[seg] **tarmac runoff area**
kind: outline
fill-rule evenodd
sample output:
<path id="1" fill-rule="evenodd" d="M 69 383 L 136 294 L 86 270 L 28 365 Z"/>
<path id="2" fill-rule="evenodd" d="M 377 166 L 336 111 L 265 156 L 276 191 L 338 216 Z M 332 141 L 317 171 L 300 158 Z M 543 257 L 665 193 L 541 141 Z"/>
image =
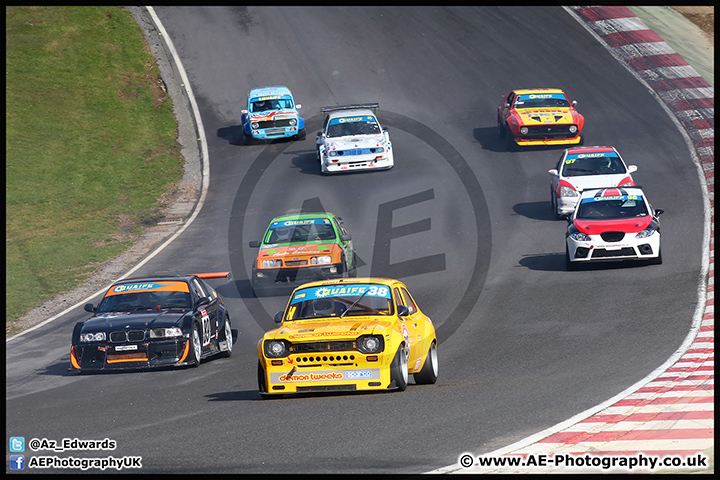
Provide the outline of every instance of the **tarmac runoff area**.
<path id="1" fill-rule="evenodd" d="M 714 85 L 714 48 L 696 25 L 669 7 L 642 7 L 602 6 L 598 7 L 564 7 L 566 11 L 581 23 L 653 93 L 683 134 L 706 187 L 706 243 L 703 266 L 707 281 L 706 288 L 701 292 L 691 331 L 680 349 L 670 359 L 642 381 L 600 405 L 546 430 L 501 449 L 479 456 L 466 452 L 459 455 L 457 464 L 427 473 L 675 473 L 686 472 L 705 473 L 710 465 L 708 454 L 714 455 Z"/>

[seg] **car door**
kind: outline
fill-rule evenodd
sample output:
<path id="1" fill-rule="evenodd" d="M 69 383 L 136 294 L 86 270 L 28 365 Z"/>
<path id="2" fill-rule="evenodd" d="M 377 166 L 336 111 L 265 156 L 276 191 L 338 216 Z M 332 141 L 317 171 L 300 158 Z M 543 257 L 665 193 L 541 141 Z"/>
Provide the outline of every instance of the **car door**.
<path id="1" fill-rule="evenodd" d="M 406 341 L 409 345 L 408 367 L 411 371 L 415 369 L 419 352 L 418 347 L 419 338 L 418 333 L 419 322 L 418 321 L 418 310 L 411 297 L 402 294 L 403 288 L 396 285 L 393 289 L 393 293 L 395 300 L 397 306 L 403 305 L 408 308 L 408 315 L 399 317 L 401 322 L 401 329 Z"/>
<path id="2" fill-rule="evenodd" d="M 213 298 L 211 302 L 197 306 L 195 314 L 200 324 L 201 343 L 203 348 L 203 355 L 208 350 L 212 339 L 217 338 L 219 327 L 218 311 L 219 303 L 218 299 L 213 295 L 211 289 L 205 285 L 198 278 L 193 278 L 190 283 L 191 289 L 198 302 L 207 297 Z"/>
<path id="3" fill-rule="evenodd" d="M 349 235 L 349 232 L 345 229 L 344 225 L 340 222 L 338 218 L 334 217 L 332 219 L 336 231 L 338 235 L 338 241 L 341 248 L 343 252 L 345 260 L 345 271 L 349 271 L 354 263 L 354 251 L 353 247 L 352 240 L 342 240 L 341 237 L 343 235 Z"/>

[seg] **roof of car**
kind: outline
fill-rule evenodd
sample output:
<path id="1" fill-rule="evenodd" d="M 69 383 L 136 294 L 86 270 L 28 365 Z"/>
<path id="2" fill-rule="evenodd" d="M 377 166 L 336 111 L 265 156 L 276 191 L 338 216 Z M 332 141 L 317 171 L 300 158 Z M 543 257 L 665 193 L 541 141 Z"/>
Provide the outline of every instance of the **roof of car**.
<path id="1" fill-rule="evenodd" d="M 289 214 L 278 216 L 272 219 L 271 223 L 280 221 L 293 220 L 298 220 L 316 218 L 320 217 L 325 218 L 335 217 L 335 215 L 331 213 L 327 212 L 312 212 L 308 213 Z"/>
<path id="2" fill-rule="evenodd" d="M 345 117 L 360 116 L 370 115 L 374 116 L 373 110 L 367 109 L 346 109 L 348 110 L 343 110 L 328 112 L 328 116 L 331 118 Z"/>
<path id="3" fill-rule="evenodd" d="M 634 195 L 645 196 L 641 188 L 641 187 L 636 186 L 634 187 L 613 187 L 593 188 L 585 189 L 581 194 L 581 198 L 602 197 L 625 195 Z"/>
<path id="4" fill-rule="evenodd" d="M 613 152 L 615 151 L 614 147 L 606 146 L 580 146 L 567 149 L 567 154 L 594 153 L 603 152 Z"/>
<path id="5" fill-rule="evenodd" d="M 535 88 L 531 89 L 517 89 L 513 91 L 517 94 L 529 94 L 541 92 L 546 93 L 564 93 L 563 89 L 553 88 Z"/>
<path id="6" fill-rule="evenodd" d="M 277 85 L 279 86 L 269 86 L 261 87 L 253 89 L 248 92 L 248 97 L 264 96 L 281 95 L 285 95 L 291 93 L 288 87 Z"/>

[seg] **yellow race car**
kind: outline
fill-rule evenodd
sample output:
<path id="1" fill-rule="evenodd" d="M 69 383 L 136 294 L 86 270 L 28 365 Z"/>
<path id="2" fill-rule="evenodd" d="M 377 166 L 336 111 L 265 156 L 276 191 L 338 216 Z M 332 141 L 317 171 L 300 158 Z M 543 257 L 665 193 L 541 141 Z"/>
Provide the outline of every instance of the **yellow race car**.
<path id="1" fill-rule="evenodd" d="M 348 278 L 307 283 L 294 290 L 284 311 L 276 312 L 275 321 L 281 326 L 266 333 L 257 345 L 259 393 L 265 398 L 286 394 L 328 391 L 385 390 L 390 389 L 405 390 L 411 373 L 416 384 L 434 384 L 438 373 L 437 338 L 433 323 L 418 307 L 405 285 L 397 280 L 382 278 Z"/>

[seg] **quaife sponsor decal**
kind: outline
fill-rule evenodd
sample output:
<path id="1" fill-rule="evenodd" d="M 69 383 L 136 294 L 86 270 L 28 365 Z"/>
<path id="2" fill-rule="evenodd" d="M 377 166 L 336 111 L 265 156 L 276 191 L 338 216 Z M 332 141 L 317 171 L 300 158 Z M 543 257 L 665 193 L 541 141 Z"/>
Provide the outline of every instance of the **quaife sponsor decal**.
<path id="1" fill-rule="evenodd" d="M 332 382 L 347 380 L 361 380 L 380 379 L 380 369 L 364 369 L 362 370 L 334 371 L 322 371 L 296 372 L 288 377 L 286 373 L 271 373 L 271 383 L 291 383 Z"/>

